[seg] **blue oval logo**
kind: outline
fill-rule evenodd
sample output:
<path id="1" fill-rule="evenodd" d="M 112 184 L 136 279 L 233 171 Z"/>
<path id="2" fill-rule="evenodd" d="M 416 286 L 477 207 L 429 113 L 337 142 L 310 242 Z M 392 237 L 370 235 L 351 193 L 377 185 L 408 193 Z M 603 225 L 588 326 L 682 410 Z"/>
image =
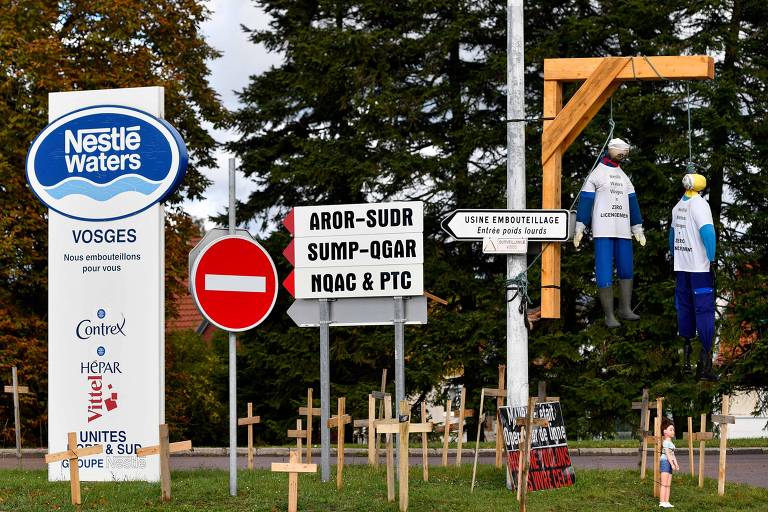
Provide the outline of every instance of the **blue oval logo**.
<path id="1" fill-rule="evenodd" d="M 45 205 L 63 215 L 80 220 L 95 221 L 115 220 L 139 213 L 157 202 L 161 202 L 179 186 L 185 175 L 188 159 L 186 147 L 178 132 L 168 123 L 145 112 L 127 107 L 105 105 L 86 108 L 69 113 L 54 121 L 43 130 L 33 142 L 27 156 L 26 171 L 27 180 L 33 191 Z"/>

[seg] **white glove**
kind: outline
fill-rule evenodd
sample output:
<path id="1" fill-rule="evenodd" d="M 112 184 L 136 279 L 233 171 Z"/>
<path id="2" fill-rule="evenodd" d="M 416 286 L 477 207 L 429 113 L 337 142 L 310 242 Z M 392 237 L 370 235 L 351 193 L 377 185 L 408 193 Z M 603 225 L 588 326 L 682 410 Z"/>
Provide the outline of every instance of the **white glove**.
<path id="1" fill-rule="evenodd" d="M 646 238 L 643 230 L 642 225 L 638 224 L 638 225 L 631 226 L 631 230 L 634 237 L 640 244 L 643 248 L 646 244 Z"/>
<path id="2" fill-rule="evenodd" d="M 584 223 L 577 222 L 575 228 L 574 236 L 573 237 L 573 241 L 574 247 L 578 248 L 581 242 L 586 227 Z"/>

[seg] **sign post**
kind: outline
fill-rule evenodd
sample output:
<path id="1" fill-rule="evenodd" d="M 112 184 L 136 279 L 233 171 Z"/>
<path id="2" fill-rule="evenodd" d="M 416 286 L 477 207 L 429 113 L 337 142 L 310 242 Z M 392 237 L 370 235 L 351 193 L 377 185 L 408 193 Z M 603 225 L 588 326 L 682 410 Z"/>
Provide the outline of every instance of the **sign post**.
<path id="1" fill-rule="evenodd" d="M 327 426 L 330 407 L 329 335 L 331 325 L 393 325 L 395 330 L 395 378 L 397 403 L 405 397 L 404 357 L 404 324 L 409 323 L 426 323 L 426 299 L 423 294 L 423 202 L 393 202 L 385 203 L 331 205 L 293 208 L 283 222 L 294 238 L 282 253 L 295 268 L 282 284 L 297 300 L 288 311 L 298 326 L 319 326 L 320 342 L 321 430 L 321 480 L 328 481 L 330 477 L 330 433 Z M 406 299 L 413 298 L 413 304 L 406 305 Z"/>
<path id="2" fill-rule="evenodd" d="M 202 315 L 214 325 L 229 332 L 229 434 L 230 438 L 229 457 L 229 483 L 231 497 L 237 495 L 237 421 L 236 398 L 236 333 L 254 328 L 263 322 L 273 309 L 277 296 L 277 272 L 270 255 L 246 231 L 236 230 L 235 203 L 235 160 L 229 159 L 229 227 L 226 235 L 218 231 L 210 232 L 190 253 L 190 291 Z"/>

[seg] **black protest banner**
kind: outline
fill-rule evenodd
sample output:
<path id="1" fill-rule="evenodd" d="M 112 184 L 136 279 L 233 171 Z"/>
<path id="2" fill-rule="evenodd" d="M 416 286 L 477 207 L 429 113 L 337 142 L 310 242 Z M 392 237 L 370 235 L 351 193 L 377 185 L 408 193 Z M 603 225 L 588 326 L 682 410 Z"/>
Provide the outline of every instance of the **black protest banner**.
<path id="1" fill-rule="evenodd" d="M 548 426 L 533 429 L 529 467 L 528 490 L 533 491 L 572 486 L 576 480 L 567 445 L 566 433 L 560 403 L 556 402 L 544 402 L 536 405 L 534 417 L 548 419 Z M 517 476 L 520 465 L 520 454 L 521 426 L 515 426 L 514 418 L 527 416 L 527 407 L 500 407 L 499 412 L 507 455 L 508 470 L 511 476 L 510 480 L 513 487 L 517 487 Z"/>

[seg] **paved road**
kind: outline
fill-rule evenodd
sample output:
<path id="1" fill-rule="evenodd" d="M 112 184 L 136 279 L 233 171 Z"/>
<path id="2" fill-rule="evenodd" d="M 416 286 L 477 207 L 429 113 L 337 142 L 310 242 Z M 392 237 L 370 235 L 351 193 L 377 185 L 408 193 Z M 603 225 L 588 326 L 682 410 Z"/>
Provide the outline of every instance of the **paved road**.
<path id="1" fill-rule="evenodd" d="M 746 454 L 734 453 L 727 456 L 727 482 L 735 482 L 768 488 L 768 454 Z M 638 455 L 573 455 L 572 462 L 577 471 L 581 469 L 638 469 Z M 171 460 L 172 470 L 216 469 L 227 470 L 229 466 L 228 456 L 192 456 L 174 456 Z M 275 455 L 270 456 L 262 455 L 254 458 L 254 465 L 258 468 L 269 468 L 272 462 L 287 462 L 287 457 Z M 705 459 L 705 476 L 716 479 L 718 472 L 718 457 L 714 454 L 706 454 Z M 22 467 L 28 469 L 42 469 L 46 466 L 40 456 L 24 458 Z M 18 467 L 14 456 L 3 455 L 0 459 L 0 469 L 12 469 Z M 363 456 L 348 455 L 344 460 L 350 464 L 367 464 L 367 458 Z M 688 456 L 681 454 L 678 458 L 682 474 L 689 474 Z M 439 456 L 430 456 L 430 466 L 438 466 L 442 463 Z M 480 456 L 480 464 L 493 464 L 493 457 Z M 247 463 L 244 455 L 238 458 L 238 467 L 245 469 Z M 411 464 L 420 464 L 422 457 L 411 455 Z M 464 454 L 463 463 L 472 464 L 473 456 Z M 312 461 L 319 464 L 320 456 L 315 454 Z M 653 462 L 650 455 L 648 460 L 649 468 Z M 335 464 L 335 456 L 331 459 L 331 465 Z M 449 463 L 453 463 L 455 459 L 451 456 Z M 693 462 L 698 466 L 698 456 Z M 649 479 L 653 470 L 649 469 Z"/>

